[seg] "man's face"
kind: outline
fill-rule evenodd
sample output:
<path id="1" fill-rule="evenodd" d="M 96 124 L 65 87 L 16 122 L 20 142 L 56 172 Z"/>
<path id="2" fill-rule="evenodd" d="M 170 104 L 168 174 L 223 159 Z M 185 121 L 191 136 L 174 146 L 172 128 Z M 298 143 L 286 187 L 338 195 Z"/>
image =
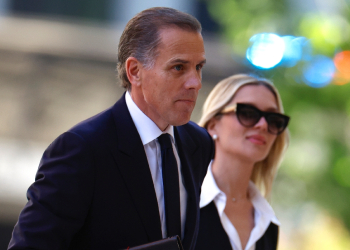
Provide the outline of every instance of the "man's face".
<path id="1" fill-rule="evenodd" d="M 140 80 L 138 86 L 132 85 L 131 95 L 134 101 L 145 114 L 156 123 L 159 128 L 163 130 L 170 124 L 175 126 L 182 125 L 188 122 L 195 105 L 199 89 L 201 88 L 201 71 L 205 61 L 205 54 L 203 40 L 200 33 L 187 31 L 176 28 L 169 28 L 160 30 L 160 35 L 161 41 L 158 47 L 158 53 L 153 66 L 150 70 L 140 65 L 139 74 Z"/>

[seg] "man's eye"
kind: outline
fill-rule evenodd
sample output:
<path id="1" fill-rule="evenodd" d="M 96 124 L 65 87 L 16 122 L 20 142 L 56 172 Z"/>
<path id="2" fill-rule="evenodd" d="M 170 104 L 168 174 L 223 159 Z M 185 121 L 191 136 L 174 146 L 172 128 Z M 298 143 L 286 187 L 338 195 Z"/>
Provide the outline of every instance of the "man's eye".
<path id="1" fill-rule="evenodd" d="M 202 69 L 203 67 L 203 65 L 197 65 L 196 68 L 197 71 Z"/>
<path id="2" fill-rule="evenodd" d="M 178 71 L 180 71 L 184 68 L 183 67 L 182 65 L 178 65 L 174 66 L 174 69 Z"/>

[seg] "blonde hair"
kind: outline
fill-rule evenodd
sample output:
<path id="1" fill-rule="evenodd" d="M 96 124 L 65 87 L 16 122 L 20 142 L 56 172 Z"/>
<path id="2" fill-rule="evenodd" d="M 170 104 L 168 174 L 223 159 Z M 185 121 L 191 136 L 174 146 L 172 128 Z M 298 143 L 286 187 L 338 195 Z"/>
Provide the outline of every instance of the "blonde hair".
<path id="1" fill-rule="evenodd" d="M 276 89 L 271 81 L 253 76 L 244 74 L 236 74 L 220 81 L 213 89 L 204 103 L 202 116 L 198 124 L 207 129 L 209 121 L 222 111 L 232 100 L 239 89 L 244 86 L 249 85 L 262 85 L 266 87 L 275 95 L 279 112 L 284 113 L 281 99 L 277 89 Z M 269 198 L 271 191 L 273 182 L 284 153 L 288 146 L 289 140 L 289 132 L 287 128 L 282 133 L 278 135 L 269 153 L 265 159 L 259 162 L 255 163 L 251 177 L 251 180 L 255 183 L 266 198 Z"/>

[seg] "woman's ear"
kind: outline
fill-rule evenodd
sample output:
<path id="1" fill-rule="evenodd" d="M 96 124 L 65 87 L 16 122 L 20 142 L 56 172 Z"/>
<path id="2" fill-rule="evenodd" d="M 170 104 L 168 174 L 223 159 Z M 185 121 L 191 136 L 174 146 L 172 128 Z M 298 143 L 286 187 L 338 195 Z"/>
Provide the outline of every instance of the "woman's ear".
<path id="1" fill-rule="evenodd" d="M 126 73 L 129 80 L 133 87 L 134 86 L 139 86 L 141 83 L 141 79 L 140 75 L 141 71 L 141 63 L 134 57 L 129 57 L 126 61 L 125 63 Z"/>
<path id="2" fill-rule="evenodd" d="M 207 125 L 207 130 L 209 134 L 213 137 L 215 135 L 217 135 L 217 125 L 218 119 L 217 119 L 214 117 L 210 119 Z"/>

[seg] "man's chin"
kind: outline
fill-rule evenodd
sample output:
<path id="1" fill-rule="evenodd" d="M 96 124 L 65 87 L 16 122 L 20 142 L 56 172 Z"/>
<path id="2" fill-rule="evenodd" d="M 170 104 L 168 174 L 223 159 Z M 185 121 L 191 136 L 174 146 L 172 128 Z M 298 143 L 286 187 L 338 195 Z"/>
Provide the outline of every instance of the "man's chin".
<path id="1" fill-rule="evenodd" d="M 185 124 L 189 122 L 190 120 L 191 115 L 192 111 L 191 113 L 187 114 L 189 113 L 183 114 L 183 113 L 178 115 L 175 119 L 175 117 L 172 117 L 171 121 L 168 123 L 174 126 L 180 126 Z"/>

